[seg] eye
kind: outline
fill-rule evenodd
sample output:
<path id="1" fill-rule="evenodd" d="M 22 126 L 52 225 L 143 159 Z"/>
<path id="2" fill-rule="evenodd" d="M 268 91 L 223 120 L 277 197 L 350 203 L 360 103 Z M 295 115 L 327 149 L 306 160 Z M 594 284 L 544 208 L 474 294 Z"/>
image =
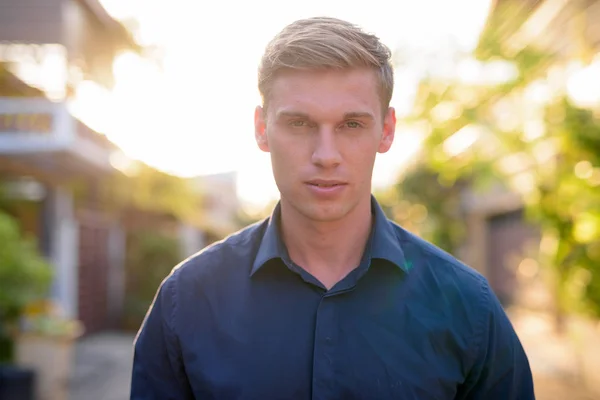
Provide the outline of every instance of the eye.
<path id="1" fill-rule="evenodd" d="M 307 121 L 303 120 L 293 120 L 289 122 L 288 125 L 294 127 L 304 127 L 308 126 L 308 125 Z"/>
<path id="2" fill-rule="evenodd" d="M 355 129 L 363 127 L 361 126 L 363 125 L 359 122 L 355 121 L 346 121 L 343 126 L 351 129 Z"/>

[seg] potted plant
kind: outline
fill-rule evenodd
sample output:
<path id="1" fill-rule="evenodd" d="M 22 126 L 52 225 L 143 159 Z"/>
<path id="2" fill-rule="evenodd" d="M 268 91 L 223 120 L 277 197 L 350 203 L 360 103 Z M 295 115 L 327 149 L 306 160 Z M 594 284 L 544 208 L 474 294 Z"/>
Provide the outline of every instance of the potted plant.
<path id="1" fill-rule="evenodd" d="M 13 398 L 31 398 L 33 389 L 33 369 L 21 368 L 15 365 L 15 336 L 19 329 L 20 320 L 28 304 L 46 296 L 52 280 L 52 268 L 39 253 L 34 242 L 30 239 L 22 236 L 16 221 L 5 213 L 0 212 L 0 355 L 0 374 L 3 380 L 2 391 L 10 393 Z"/>

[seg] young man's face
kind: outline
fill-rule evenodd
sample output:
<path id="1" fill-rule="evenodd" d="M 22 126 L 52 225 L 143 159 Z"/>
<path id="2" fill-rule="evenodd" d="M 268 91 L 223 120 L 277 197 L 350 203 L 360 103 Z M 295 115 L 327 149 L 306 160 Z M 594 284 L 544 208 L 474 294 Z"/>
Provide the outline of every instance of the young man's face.
<path id="1" fill-rule="evenodd" d="M 370 202 L 371 181 L 376 152 L 387 152 L 393 141 L 396 120 L 393 108 L 382 110 L 376 73 L 368 69 L 349 69 L 343 70 L 309 71 L 288 71 L 278 74 L 273 83 L 266 111 L 258 107 L 255 114 L 255 132 L 258 145 L 261 150 L 270 152 L 275 181 L 280 191 L 282 203 L 287 203 L 303 216 L 315 221 L 334 221 L 342 218 L 362 202 Z"/>

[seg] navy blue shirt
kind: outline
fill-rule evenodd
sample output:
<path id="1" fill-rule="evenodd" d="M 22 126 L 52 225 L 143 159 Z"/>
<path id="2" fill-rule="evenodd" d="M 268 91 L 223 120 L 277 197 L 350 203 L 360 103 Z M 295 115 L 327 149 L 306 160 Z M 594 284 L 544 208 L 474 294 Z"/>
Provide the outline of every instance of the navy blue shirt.
<path id="1" fill-rule="evenodd" d="M 330 290 L 290 259 L 279 232 L 280 208 L 276 207 L 271 217 L 251 226 L 204 250 L 177 266 L 162 284 L 136 339 L 131 392 L 131 399 L 324 399 L 482 399 L 489 400 L 534 399 L 532 377 L 526 355 L 505 313 L 483 277 L 451 256 L 386 219 L 377 202 L 372 199 L 374 225 L 360 265 Z"/>

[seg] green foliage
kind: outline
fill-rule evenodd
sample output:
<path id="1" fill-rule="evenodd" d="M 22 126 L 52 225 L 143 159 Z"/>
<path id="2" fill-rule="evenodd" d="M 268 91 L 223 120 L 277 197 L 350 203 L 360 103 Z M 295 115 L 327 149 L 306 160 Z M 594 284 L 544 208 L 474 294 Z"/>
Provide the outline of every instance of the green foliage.
<path id="1" fill-rule="evenodd" d="M 462 184 L 445 185 L 441 174 L 423 164 L 419 163 L 408 170 L 402 177 L 398 183 L 385 192 L 377 195 L 379 201 L 386 215 L 405 228 L 432 242 L 449 253 L 454 253 L 464 238 L 465 233 L 463 224 L 460 217 L 460 189 Z"/>
<path id="2" fill-rule="evenodd" d="M 551 98 L 543 101 L 528 99 L 526 95 L 533 82 L 544 82 L 555 57 L 524 43 L 515 42 L 515 34 L 528 15 L 523 1 L 501 1 L 491 15 L 475 54 L 482 62 L 510 62 L 518 71 L 516 79 L 497 85 L 483 85 L 429 78 L 421 84 L 414 111 L 408 121 L 426 128 L 427 133 L 418 167 L 408 171 L 395 189 L 397 198 L 424 205 L 428 211 L 428 218 L 422 225 L 429 225 L 429 230 L 423 229 L 423 234 L 437 244 L 452 251 L 461 240 L 462 232 L 456 228 L 452 218 L 458 214 L 454 195 L 465 181 L 473 188 L 480 189 L 493 182 L 520 192 L 524 197 L 526 216 L 541 228 L 543 236 L 556 245 L 546 246 L 539 262 L 547 265 L 555 275 L 555 294 L 559 301 L 559 311 L 578 310 L 600 315 L 600 122 L 597 115 L 588 110 L 578 108 L 565 99 L 564 94 L 552 93 Z M 476 128 L 479 134 L 477 142 L 455 153 L 447 151 L 448 140 L 466 127 Z M 527 137 L 525 124 L 532 121 L 541 125 L 543 133 Z M 506 124 L 510 118 L 517 118 L 517 124 Z M 440 207 L 446 201 L 452 206 Z"/>
<path id="3" fill-rule="evenodd" d="M 52 279 L 52 268 L 39 253 L 34 241 L 21 236 L 16 222 L 10 216 L 0 213 L 0 252 L 0 311 L 3 321 L 16 321 L 24 307 L 30 302 L 43 298 L 46 294 Z"/>
<path id="4" fill-rule="evenodd" d="M 126 322 L 127 328 L 137 329 L 141 323 L 145 314 L 153 299 L 160 284 L 171 271 L 180 261 L 180 249 L 177 239 L 166 234 L 154 232 L 137 232 L 130 235 L 128 239 L 127 262 L 127 275 Z"/>
<path id="5" fill-rule="evenodd" d="M 540 198 L 545 206 L 539 208 L 539 218 L 542 223 L 557 232 L 560 245 L 555 257 L 555 261 L 560 275 L 567 284 L 574 283 L 579 279 L 585 289 L 583 295 L 587 310 L 600 318 L 600 250 L 600 185 L 600 122 L 591 111 L 576 108 L 565 99 L 551 107 L 558 107 L 564 117 L 563 122 L 550 125 L 550 132 L 560 140 L 561 148 L 560 157 L 556 167 L 557 179 L 550 183 L 548 178 L 542 181 L 545 190 Z"/>
<path id="6" fill-rule="evenodd" d="M 15 220 L 0 211 L 0 337 L 4 338 L 4 344 L 9 334 L 9 330 L 14 329 L 26 306 L 30 303 L 46 296 L 52 280 L 53 272 L 52 268 L 39 253 L 35 244 L 32 240 L 23 237 Z M 0 354 L 0 360 L 10 358 L 10 354 Z"/>

